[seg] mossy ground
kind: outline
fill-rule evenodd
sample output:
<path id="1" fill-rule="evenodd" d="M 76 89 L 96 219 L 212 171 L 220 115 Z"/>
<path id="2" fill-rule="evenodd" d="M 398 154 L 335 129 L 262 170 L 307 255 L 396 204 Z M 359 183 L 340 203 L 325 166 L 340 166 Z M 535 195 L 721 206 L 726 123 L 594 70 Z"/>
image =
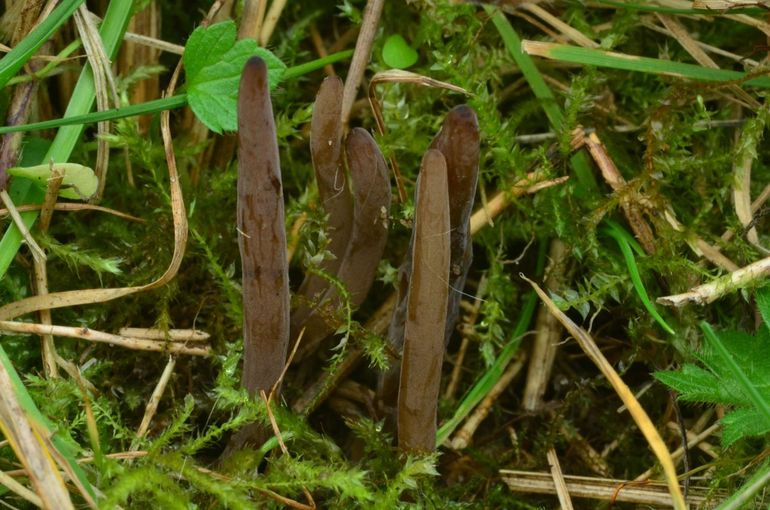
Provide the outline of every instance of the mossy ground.
<path id="1" fill-rule="evenodd" d="M 641 304 L 615 241 L 600 231 L 604 217 L 623 223 L 622 193 L 613 193 L 594 165 L 586 183 L 576 178 L 566 153 L 570 132 L 578 126 L 595 129 L 629 185 L 627 193 L 646 199 L 658 251 L 636 260 L 648 292 L 654 297 L 684 291 L 720 272 L 688 249 L 685 236 L 696 233 L 741 266 L 765 256 L 741 234 L 724 243 L 719 237 L 727 228 L 742 232 L 732 203 L 733 165 L 738 153 L 737 126 L 703 127 L 705 121 L 755 118 L 757 112 L 738 104 L 733 88 L 666 77 L 535 60 L 565 113 L 565 123 L 548 142 L 526 143 L 518 136 L 552 131 L 545 114 L 486 14 L 477 4 L 425 0 L 386 2 L 367 77 L 387 68 L 379 54 L 386 35 L 399 33 L 417 49 L 420 59 L 410 71 L 465 88 L 469 96 L 406 84 L 379 85 L 387 133 L 377 138 L 385 155 L 397 158 L 410 199 L 392 207 L 391 231 L 378 282 L 353 320 L 362 325 L 389 292 L 409 241 L 413 190 L 420 159 L 450 107 L 467 101 L 478 114 L 482 145 L 478 205 L 521 179 L 536 166 L 554 176 L 571 175 L 567 183 L 520 197 L 474 238 L 475 259 L 465 293 L 475 295 L 479 281 L 487 283 L 455 396 L 440 401 L 439 422 L 453 414 L 461 398 L 509 341 L 529 287 L 517 274 L 534 276 L 538 258 L 555 238 L 567 243 L 564 285 L 555 292 L 572 319 L 590 329 L 605 355 L 634 391 L 652 386 L 638 398 L 673 450 L 679 445 L 673 395 L 650 374 L 678 366 L 701 342 L 696 323 L 704 319 L 720 328 L 752 330 L 756 319 L 748 293 L 734 293 L 709 306 L 660 311 L 678 334 L 667 336 Z M 573 341 L 563 334 L 541 408 L 533 413 L 520 409 L 524 376 L 520 374 L 498 399 L 466 450 L 441 449 L 435 457 L 400 459 L 389 436 L 364 404 L 338 395 L 306 419 L 277 410 L 290 455 L 280 455 L 272 444 L 266 470 L 256 475 L 266 451 L 247 450 L 220 468 L 214 464 L 231 430 L 257 416 L 265 420 L 264 406 L 247 402 L 240 388 L 241 317 L 239 259 L 235 225 L 235 164 L 226 139 L 216 136 L 195 138 L 183 111 L 175 111 L 171 124 L 191 230 L 182 270 L 169 286 L 106 304 L 55 310 L 54 323 L 114 331 L 126 326 L 196 328 L 210 333 L 214 357 L 181 357 L 146 437 L 135 446 L 148 455 L 131 462 L 100 457 L 86 468 L 92 481 L 105 495 L 104 508 L 243 508 L 281 506 L 266 490 L 303 502 L 305 486 L 321 507 L 549 508 L 557 505 L 554 496 L 511 493 L 497 474 L 500 468 L 548 472 L 546 451 L 555 448 L 565 474 L 598 476 L 581 451 L 579 436 L 604 456 L 611 478 L 632 479 L 656 464 L 653 454 L 610 386 Z M 93 212 L 57 213 L 48 239 L 50 290 L 140 285 L 161 275 L 171 257 L 173 235 L 165 159 L 156 116 L 142 132 L 133 118 L 119 121 L 114 129 L 110 177 L 102 205 L 142 218 L 143 224 Z M 99 391 L 90 397 L 103 454 L 129 450 L 146 404 L 168 357 L 60 338 L 59 354 L 83 366 L 83 374 Z M 291 268 L 292 284 L 301 281 L 304 262 L 323 249 L 323 216 L 316 204 L 307 128 L 321 72 L 283 83 L 273 95 L 289 230 L 305 214 Z M 692 58 L 674 39 L 649 30 L 654 13 L 564 0 L 543 7 L 608 50 L 692 63 Z M 42 376 L 39 342 L 35 337 L 6 335 L 2 342 L 41 410 L 88 452 L 94 447 L 86 429 L 83 389 L 67 378 L 48 382 Z M 289 66 L 317 58 L 310 34 L 312 26 L 330 46 L 360 20 L 363 1 L 288 2 L 269 47 Z M 745 440 L 724 451 L 710 438 L 717 457 L 693 449 L 690 468 L 704 466 L 691 483 L 729 493 L 742 483 L 747 467 L 767 453 L 764 439 Z M 760 62 L 767 52 L 763 33 L 722 16 L 695 19 L 676 17 L 699 41 Z M 159 2 L 163 39 L 182 45 L 210 4 L 200 2 Z M 343 353 L 329 350 L 314 362 L 288 372 L 283 393 L 290 403 Z M 22 252 L 0 284 L 0 301 L 7 303 L 32 294 L 29 257 Z M 53 117 L 61 116 L 66 100 L 63 93 L 79 64 L 67 64 L 72 70 L 44 82 Z M 756 197 L 770 178 L 766 142 L 759 140 L 752 169 L 752 197 Z M 549 40 L 531 14 L 508 16 L 522 39 Z M 71 161 L 87 164 L 95 157 L 95 130 L 89 129 Z M 348 349 L 362 345 L 383 360 L 381 339 L 352 334 Z M 375 371 L 366 362 L 348 378 L 368 389 L 375 385 Z M 372 114 L 364 103 L 355 109 L 352 123 L 375 131 Z M 446 386 L 461 340 L 459 332 L 449 344 L 444 378 Z M 690 405 L 681 407 L 684 426 L 691 427 L 706 409 Z M 167 66 L 159 75 L 162 86 L 176 60 L 165 54 L 159 61 L 135 64 Z M 669 204 L 686 231 L 676 232 L 662 216 Z M 14 469 L 16 459 L 7 447 L 0 462 L 2 470 Z M 741 62 L 714 56 L 723 68 L 745 70 Z M 554 160 L 545 157 L 550 143 L 556 143 L 563 156 Z M 575 499 L 576 508 L 595 508 L 596 501 Z M 130 161 L 134 184 L 129 186 L 123 146 Z M 749 95 L 762 104 L 764 91 L 747 88 Z M 527 334 L 519 349 L 529 351 L 532 334 Z M 345 74 L 347 64 L 337 64 L 334 71 Z M 205 469 L 222 469 L 223 479 Z M 758 219 L 760 239 L 766 222 Z"/>

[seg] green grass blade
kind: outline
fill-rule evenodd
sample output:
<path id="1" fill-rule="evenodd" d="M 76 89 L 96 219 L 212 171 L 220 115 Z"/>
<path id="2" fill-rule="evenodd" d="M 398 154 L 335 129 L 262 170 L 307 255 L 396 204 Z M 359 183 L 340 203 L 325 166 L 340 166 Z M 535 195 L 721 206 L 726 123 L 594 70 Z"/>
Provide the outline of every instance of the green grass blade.
<path id="1" fill-rule="evenodd" d="M 353 50 L 347 50 L 338 52 L 301 64 L 287 68 L 283 74 L 282 81 L 295 78 L 309 73 L 322 68 L 326 65 L 350 58 L 353 54 Z"/>
<path id="2" fill-rule="evenodd" d="M 527 81 L 535 96 L 539 100 L 553 130 L 558 133 L 564 130 L 564 116 L 552 92 L 545 82 L 531 57 L 521 50 L 522 41 L 504 14 L 499 10 L 491 6 L 485 6 L 486 12 L 491 15 L 491 19 L 500 34 L 506 48 L 511 55 Z M 579 195 L 595 196 L 598 192 L 598 187 L 587 157 L 583 152 L 578 152 L 569 159 L 578 181 L 577 191 Z"/>
<path id="3" fill-rule="evenodd" d="M 744 508 L 748 508 L 748 504 L 752 501 L 755 496 L 770 483 L 770 463 L 765 462 L 761 468 L 757 470 L 751 478 L 732 495 L 722 502 L 715 510 L 736 510 Z"/>
<path id="4" fill-rule="evenodd" d="M 619 226 L 613 222 L 607 221 L 608 227 L 603 230 L 617 242 L 626 263 L 627 268 L 634 287 L 641 301 L 650 314 L 661 327 L 671 335 L 675 334 L 673 328 L 663 319 L 650 299 L 642 281 L 639 270 L 634 257 L 634 250 L 637 254 L 642 255 L 643 251 L 636 241 L 624 230 Z"/>
<path id="5" fill-rule="evenodd" d="M 7 83 L 32 56 L 56 31 L 73 13 L 84 0 L 64 0 L 51 13 L 45 20 L 36 27 L 9 52 L 0 60 L 0 88 L 4 87 Z"/>
<path id="6" fill-rule="evenodd" d="M 73 41 L 59 52 L 58 54 L 41 69 L 31 74 L 25 74 L 11 78 L 7 83 L 8 86 L 34 80 L 41 80 L 45 78 L 74 52 L 82 46 L 82 40 L 78 39 Z"/>
<path id="7" fill-rule="evenodd" d="M 99 31 L 107 54 L 110 58 L 114 58 L 132 13 L 133 1 L 125 0 L 117 2 L 110 2 Z M 82 71 L 74 90 L 64 116 L 65 118 L 88 113 L 92 107 L 95 99 L 95 91 L 91 69 L 87 67 Z M 58 162 L 67 162 L 83 130 L 83 125 L 63 127 L 59 129 L 45 158 L 40 163 L 51 161 Z M 0 279 L 4 276 L 22 242 L 22 237 L 15 225 L 10 224 L 0 242 Z M 20 179 L 12 180 L 11 191 L 19 198 L 17 203 L 41 203 L 43 194 Z M 38 212 L 29 212 L 21 214 L 26 226 L 31 227 L 38 216 Z"/>
<path id="8" fill-rule="evenodd" d="M 22 132 L 49 129 L 65 126 L 70 126 L 115 120 L 132 116 L 156 113 L 165 110 L 181 107 L 187 104 L 187 97 L 183 94 L 119 108 L 85 114 L 68 116 L 58 119 L 20 125 L 0 127 L 0 134 L 15 132 Z M 297 77 L 314 71 L 323 67 L 324 65 L 346 59 L 352 55 L 352 49 L 337 53 L 286 69 L 283 80 Z"/>
<path id="9" fill-rule="evenodd" d="M 464 397 L 456 409 L 452 417 L 441 425 L 437 432 L 437 445 L 443 444 L 460 424 L 491 390 L 503 374 L 519 348 L 523 336 L 530 324 L 535 311 L 538 299 L 533 290 L 524 297 L 520 315 L 509 340 L 491 366 L 477 381 Z M 542 276 L 545 264 L 547 242 L 542 242 L 539 246 L 536 272 L 537 276 Z"/>
<path id="10" fill-rule="evenodd" d="M 32 131 L 62 127 L 89 124 L 104 121 L 109 121 L 137 115 L 150 114 L 181 107 L 187 104 L 187 98 L 185 94 L 179 94 L 171 97 L 163 98 L 119 108 L 89 113 L 81 115 L 66 116 L 62 118 L 14 126 L 0 127 L 0 134 L 25 131 Z"/>
<path id="11" fill-rule="evenodd" d="M 708 341 L 716 353 L 728 367 L 733 376 L 733 380 L 739 383 L 758 411 L 764 415 L 767 422 L 770 422 L 770 401 L 768 401 L 751 381 L 746 373 L 742 370 L 717 334 L 707 322 L 701 321 L 700 325 Z"/>
<path id="12" fill-rule="evenodd" d="M 555 60 L 579 64 L 660 75 L 693 80 L 715 82 L 725 82 L 736 81 L 746 85 L 764 88 L 770 88 L 770 77 L 764 76 L 753 77 L 749 74 L 731 70 L 707 68 L 698 65 L 619 53 L 554 43 L 530 41 L 522 41 L 522 50 L 529 54 Z"/>

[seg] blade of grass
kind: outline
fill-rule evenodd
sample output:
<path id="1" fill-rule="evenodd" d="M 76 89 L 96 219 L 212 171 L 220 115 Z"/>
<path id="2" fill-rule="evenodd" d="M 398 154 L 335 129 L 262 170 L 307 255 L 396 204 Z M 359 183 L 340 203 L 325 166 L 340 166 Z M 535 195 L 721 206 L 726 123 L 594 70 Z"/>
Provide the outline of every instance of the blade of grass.
<path id="1" fill-rule="evenodd" d="M 133 1 L 128 0 L 119 2 L 110 2 L 100 29 L 105 49 L 110 58 L 114 58 L 132 13 Z M 87 67 L 82 71 L 63 117 L 70 117 L 87 113 L 93 105 L 95 93 L 91 69 Z M 82 125 L 62 127 L 57 133 L 47 154 L 39 164 L 50 161 L 59 162 L 66 162 L 80 137 L 83 129 Z M 10 225 L 0 241 L 0 279 L 4 276 L 21 244 L 22 237 L 16 225 Z M 11 183 L 11 196 L 17 204 L 40 203 L 43 197 L 43 193 L 33 187 L 29 181 L 17 179 Z M 38 215 L 38 211 L 21 214 L 28 228 L 33 225 Z"/>
<path id="2" fill-rule="evenodd" d="M 770 481 L 770 463 L 766 462 L 761 468 L 757 470 L 751 478 L 732 495 L 720 503 L 720 505 L 714 510 L 737 510 L 743 508 L 747 508 L 748 503 L 752 501 L 756 494 L 762 490 Z"/>
<path id="3" fill-rule="evenodd" d="M 0 60 L 0 88 L 4 87 L 7 83 L 32 56 L 56 31 L 73 13 L 84 0 L 65 0 L 42 22 L 34 29 Z"/>
<path id="4" fill-rule="evenodd" d="M 515 61 L 545 112 L 553 130 L 558 133 L 564 130 L 564 116 L 552 92 L 546 84 L 542 76 L 529 55 L 522 51 L 522 41 L 507 19 L 504 13 L 494 7 L 486 5 L 485 8 L 502 38 L 505 46 Z M 577 178 L 578 184 L 576 188 L 578 195 L 584 195 L 595 196 L 598 192 L 598 187 L 587 157 L 584 152 L 577 152 L 570 158 L 570 162 Z"/>
<path id="5" fill-rule="evenodd" d="M 523 336 L 532 320 L 537 305 L 537 294 L 532 290 L 524 297 L 520 315 L 509 340 L 491 366 L 478 380 L 465 396 L 456 409 L 452 417 L 441 425 L 437 432 L 436 445 L 442 445 L 460 424 L 489 392 L 502 375 L 518 350 Z M 544 270 L 548 243 L 544 242 L 539 245 L 536 271 L 536 275 L 541 276 Z"/>
<path id="6" fill-rule="evenodd" d="M 666 322 L 659 313 L 650 299 L 645 287 L 641 279 L 640 273 L 634 257 L 634 251 L 640 256 L 644 256 L 644 251 L 629 234 L 618 225 L 611 221 L 607 221 L 608 227 L 603 230 L 617 242 L 625 261 L 634 287 L 641 301 L 650 314 L 663 329 L 670 334 L 674 336 L 675 332 Z"/>
<path id="7" fill-rule="evenodd" d="M 31 131 L 86 124 L 119 119 L 132 116 L 156 113 L 164 110 L 178 108 L 187 105 L 187 96 L 183 94 L 173 96 L 115 109 L 69 116 L 58 119 L 20 125 L 0 127 L 0 134 L 23 131 Z M 321 68 L 326 64 L 343 60 L 351 55 L 351 51 L 347 50 L 286 69 L 282 79 L 291 79 L 311 72 Z"/>
<path id="8" fill-rule="evenodd" d="M 749 74 L 731 70 L 707 68 L 698 65 L 606 51 L 561 44 L 524 40 L 521 44 L 522 51 L 529 54 L 560 61 L 623 70 L 676 77 L 680 78 L 716 82 L 741 82 L 741 84 L 763 88 L 770 88 L 770 77 L 764 76 L 753 77 Z"/>

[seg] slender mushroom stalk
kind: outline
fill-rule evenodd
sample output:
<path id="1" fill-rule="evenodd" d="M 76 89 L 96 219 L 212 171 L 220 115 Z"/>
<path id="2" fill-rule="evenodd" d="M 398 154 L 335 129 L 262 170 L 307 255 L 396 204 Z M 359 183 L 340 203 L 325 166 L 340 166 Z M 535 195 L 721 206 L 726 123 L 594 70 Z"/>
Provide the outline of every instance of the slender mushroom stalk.
<path id="1" fill-rule="evenodd" d="M 406 451 L 431 451 L 435 449 L 436 435 L 437 406 L 444 349 L 445 330 L 449 289 L 448 280 L 450 269 L 450 211 L 446 160 L 440 151 L 431 148 L 425 154 L 418 179 L 412 257 L 412 271 L 407 298 L 407 310 L 404 328 L 404 343 L 398 397 L 398 413 L 397 420 L 399 449 Z"/>
<path id="2" fill-rule="evenodd" d="M 386 244 L 388 228 L 388 216 L 391 200 L 391 194 L 387 165 L 375 141 L 365 129 L 354 128 L 346 139 L 346 153 L 352 181 L 354 206 L 354 218 L 350 239 L 335 276 L 350 295 L 350 308 L 355 309 L 364 301 L 375 278 L 377 268 Z M 334 319 L 342 304 L 338 286 L 330 286 L 314 311 L 300 327 L 305 329 L 301 348 L 297 355 L 300 359 L 315 349 L 319 343 L 338 327 Z"/>
<path id="3" fill-rule="evenodd" d="M 343 89 L 342 81 L 337 77 L 328 77 L 323 82 L 316 97 L 311 124 L 310 148 L 320 201 L 328 217 L 327 229 L 329 240 L 327 248 L 334 258 L 322 261 L 321 268 L 327 274 L 336 275 L 345 253 L 351 234 L 353 222 L 353 202 L 341 156 L 341 137 L 342 133 L 340 114 Z M 299 304 L 291 315 L 292 339 L 296 338 L 308 316 L 323 294 L 329 288 L 329 281 L 315 274 L 309 274 L 304 280 L 297 293 Z"/>
<path id="4" fill-rule="evenodd" d="M 242 265 L 244 359 L 242 383 L 251 396 L 258 395 L 261 389 L 267 393 L 279 378 L 286 361 L 289 338 L 289 300 L 288 269 L 284 220 L 284 206 L 277 141 L 268 84 L 267 66 L 261 58 L 253 57 L 246 63 L 240 83 L 238 103 L 238 126 L 239 130 L 237 204 L 238 239 Z M 244 429 L 234 436 L 230 446 L 236 448 L 247 442 L 257 442 L 260 437 L 259 427 L 252 426 Z"/>
<path id="5" fill-rule="evenodd" d="M 447 165 L 451 232 L 451 260 L 449 282 L 450 292 L 447 307 L 447 321 L 445 327 L 445 343 L 451 337 L 458 317 L 461 294 L 472 260 L 472 246 L 470 230 L 470 220 L 478 179 L 479 155 L 479 134 L 477 117 L 474 111 L 466 105 L 460 105 L 451 110 L 447 116 L 440 131 L 432 142 L 429 148 L 439 150 L 444 156 Z M 408 256 L 398 271 L 398 303 L 394 311 L 388 333 L 388 340 L 397 353 L 401 350 L 404 340 L 404 327 L 410 276 L 412 272 L 411 260 Z M 381 404 L 387 411 L 395 406 L 400 368 L 399 362 L 394 362 L 380 378 L 378 391 Z M 414 241 L 414 232 L 410 248 Z"/>

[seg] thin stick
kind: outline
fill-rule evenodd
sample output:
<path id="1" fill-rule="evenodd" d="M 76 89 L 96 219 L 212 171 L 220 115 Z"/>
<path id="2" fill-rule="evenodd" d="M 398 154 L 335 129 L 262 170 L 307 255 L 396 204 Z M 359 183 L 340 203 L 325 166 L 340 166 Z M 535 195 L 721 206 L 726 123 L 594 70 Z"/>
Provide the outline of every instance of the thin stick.
<path id="1" fill-rule="evenodd" d="M 572 502 L 569 493 L 560 465 L 557 455 L 554 448 L 550 448 L 547 453 L 547 458 L 551 469 L 551 473 L 554 483 L 555 488 L 562 510 L 573 510 Z"/>
<path id="2" fill-rule="evenodd" d="M 34 258 L 42 262 L 46 260 L 45 254 L 32 236 L 29 230 L 20 215 L 7 191 L 4 189 L 0 191 L 0 197 L 7 210 L 22 236 L 27 243 Z"/>
<path id="3" fill-rule="evenodd" d="M 320 58 L 327 57 L 328 52 L 324 44 L 320 34 L 315 24 L 316 23 L 311 23 L 309 29 L 312 42 Z M 335 76 L 336 74 L 332 65 L 327 63 L 324 67 L 324 71 L 327 76 Z"/>
<path id="4" fill-rule="evenodd" d="M 689 291 L 681 294 L 665 296 L 657 299 L 658 303 L 669 306 L 680 307 L 690 303 L 701 305 L 708 304 L 727 294 L 744 287 L 770 274 L 770 256 L 758 261 L 716 279 L 711 282 L 693 288 Z"/>
<path id="5" fill-rule="evenodd" d="M 47 334 L 85 340 L 100 343 L 106 343 L 134 350 L 163 352 L 204 356 L 211 355 L 209 346 L 201 347 L 189 347 L 175 343 L 168 343 L 150 340 L 131 338 L 107 333 L 82 327 L 74 327 L 10 321 L 0 321 L 0 331 L 34 334 L 38 335 Z"/>
<path id="6" fill-rule="evenodd" d="M 157 411 L 158 405 L 172 374 L 176 363 L 176 358 L 170 355 L 167 364 L 147 404 L 143 418 L 136 434 L 135 442 L 131 449 L 133 451 L 138 450 L 139 443 L 138 439 L 143 438 L 149 427 L 151 421 Z"/>
<path id="7" fill-rule="evenodd" d="M 107 213 L 133 222 L 142 223 L 147 223 L 144 219 L 134 216 L 109 208 L 92 204 L 85 204 L 70 202 L 56 203 L 53 207 L 54 211 L 74 212 L 86 210 L 90 210 Z M 42 204 L 26 204 L 15 208 L 20 213 L 24 212 L 41 210 L 43 208 Z M 0 218 L 10 214 L 8 210 L 0 208 Z"/>
<path id="8" fill-rule="evenodd" d="M 151 340 L 178 342 L 202 342 L 207 341 L 211 336 L 207 333 L 199 330 L 191 329 L 178 329 L 164 330 L 152 328 L 138 328 L 126 327 L 120 329 L 118 333 L 121 336 L 132 337 Z"/>
<path id="9" fill-rule="evenodd" d="M 49 179 L 40 214 L 38 224 L 39 231 L 44 233 L 48 230 L 52 217 L 59 190 L 64 177 L 64 171 L 50 163 L 51 175 Z M 58 378 L 59 376 L 56 360 L 57 355 L 53 335 L 42 335 L 42 353 L 44 372 L 47 378 Z M 39 261 L 34 257 L 33 267 L 34 265 L 35 287 L 38 295 L 48 294 L 47 275 L 47 266 L 46 261 Z M 41 324 L 52 325 L 52 320 L 50 309 L 42 309 L 38 313 Z"/>
<path id="10" fill-rule="evenodd" d="M 241 20 L 238 33 L 238 38 L 243 39 L 250 38 L 255 40 L 259 40 L 260 33 L 264 19 L 265 12 L 267 4 L 267 0 L 245 0 L 243 4 L 243 8 Z"/>
<path id="11" fill-rule="evenodd" d="M 348 124 L 351 110 L 364 74 L 365 69 L 370 59 L 372 46 L 384 5 L 384 0 L 369 0 L 364 10 L 361 27 L 352 59 L 345 83 L 342 104 L 341 116 L 343 127 Z"/>
<path id="12" fill-rule="evenodd" d="M 267 46 L 283 10 L 287 3 L 287 0 L 274 0 L 271 5 L 264 20 L 264 23 L 260 31 L 259 40 L 262 47 Z"/>

